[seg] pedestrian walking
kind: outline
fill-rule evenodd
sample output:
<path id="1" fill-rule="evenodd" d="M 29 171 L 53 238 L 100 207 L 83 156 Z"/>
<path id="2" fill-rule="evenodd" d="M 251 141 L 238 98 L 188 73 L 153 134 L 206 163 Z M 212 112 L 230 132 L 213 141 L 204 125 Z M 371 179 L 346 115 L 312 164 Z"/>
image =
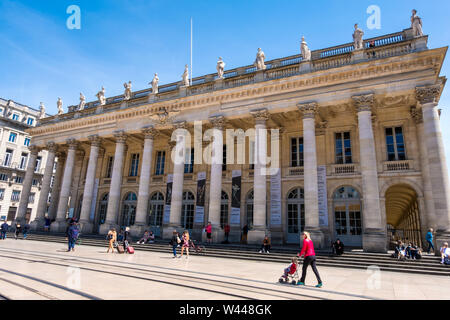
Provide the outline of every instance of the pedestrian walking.
<path id="1" fill-rule="evenodd" d="M 189 239 L 190 239 L 188 230 L 185 230 L 183 233 L 181 241 L 182 242 L 182 246 L 181 253 L 179 257 L 180 259 L 183 255 L 184 249 L 186 249 L 186 259 L 188 259 L 189 255 Z"/>
<path id="2" fill-rule="evenodd" d="M 14 233 L 16 241 L 17 240 L 20 233 L 22 231 L 22 227 L 21 227 L 20 223 L 16 223 L 15 229 L 15 233 Z"/>
<path id="3" fill-rule="evenodd" d="M 434 251 L 433 238 L 433 230 L 434 229 L 430 228 L 426 235 L 426 240 L 428 244 L 427 254 L 428 253 L 429 255 L 432 248 L 434 254 L 435 249 Z"/>
<path id="4" fill-rule="evenodd" d="M 9 228 L 9 226 L 5 220 L 2 225 L 0 227 L 0 240 L 4 240 L 6 239 L 6 235 Z"/>
<path id="5" fill-rule="evenodd" d="M 247 242 L 247 238 L 249 229 L 247 224 L 243 227 L 242 232 L 241 243 L 246 244 Z"/>
<path id="6" fill-rule="evenodd" d="M 302 274 L 301 278 L 297 284 L 300 285 L 305 285 L 305 281 L 307 268 L 310 264 L 317 279 L 318 283 L 316 286 L 318 288 L 322 287 L 322 282 L 318 271 L 316 265 L 316 258 L 313 243 L 308 232 L 302 232 L 303 242 L 302 251 L 298 255 L 299 257 L 304 256 Z"/>
<path id="7" fill-rule="evenodd" d="M 79 230 L 77 225 L 76 222 L 72 222 L 68 229 L 67 236 L 68 234 L 68 252 L 73 251 L 75 251 L 75 244 L 79 236 Z"/>
<path id="8" fill-rule="evenodd" d="M 123 245 L 125 252 L 129 252 L 127 250 L 129 245 L 132 241 L 130 233 L 130 228 L 128 227 L 126 227 L 124 232 L 123 235 Z"/>
<path id="9" fill-rule="evenodd" d="M 170 245 L 172 246 L 173 254 L 173 258 L 177 258 L 177 254 L 176 249 L 181 242 L 181 240 L 178 235 L 178 232 L 175 230 L 174 229 L 172 236 L 172 237 L 170 241 Z"/>
<path id="10" fill-rule="evenodd" d="M 114 227 L 113 229 L 112 227 L 111 231 L 110 229 L 107 235 L 107 238 L 109 245 L 107 252 L 108 254 L 111 249 L 112 251 L 110 252 L 114 253 L 114 245 L 117 241 L 117 233 Z"/>
<path id="11" fill-rule="evenodd" d="M 23 229 L 23 239 L 26 239 L 27 237 L 27 235 L 30 229 L 30 225 L 27 223 L 26 223 Z"/>

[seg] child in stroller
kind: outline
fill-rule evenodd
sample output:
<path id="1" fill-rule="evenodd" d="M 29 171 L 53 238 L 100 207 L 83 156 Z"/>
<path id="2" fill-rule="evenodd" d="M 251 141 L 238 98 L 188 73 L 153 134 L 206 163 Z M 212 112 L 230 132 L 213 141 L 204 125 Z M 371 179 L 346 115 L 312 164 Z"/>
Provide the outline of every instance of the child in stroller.
<path id="1" fill-rule="evenodd" d="M 280 277 L 279 282 L 282 283 L 286 282 L 286 283 L 290 282 L 295 285 L 296 284 L 298 279 L 299 279 L 298 274 L 298 258 L 294 256 L 291 260 L 291 264 L 286 268 L 284 270 L 284 274 Z"/>
<path id="2" fill-rule="evenodd" d="M 196 254 L 201 254 L 199 253 L 205 254 L 206 252 L 205 247 L 202 245 L 198 245 L 194 242 L 196 241 L 191 239 L 189 241 L 189 247 L 194 249 L 194 250 Z"/>

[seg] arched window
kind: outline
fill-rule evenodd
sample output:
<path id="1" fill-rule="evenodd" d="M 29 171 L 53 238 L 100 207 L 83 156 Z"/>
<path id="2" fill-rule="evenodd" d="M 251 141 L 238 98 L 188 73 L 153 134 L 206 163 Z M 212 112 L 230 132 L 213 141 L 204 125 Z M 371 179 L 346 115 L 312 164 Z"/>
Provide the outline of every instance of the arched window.
<path id="1" fill-rule="evenodd" d="M 121 215 L 120 226 L 123 227 L 130 226 L 134 224 L 135 220 L 136 212 L 137 197 L 135 193 L 131 192 L 126 195 L 126 196 L 123 203 L 122 216 Z"/>
<path id="2" fill-rule="evenodd" d="M 191 192 L 187 191 L 183 192 L 182 208 L 181 217 L 181 224 L 184 229 L 191 230 L 193 227 L 194 216 L 195 208 L 195 200 L 194 196 Z"/>
<path id="3" fill-rule="evenodd" d="M 340 239 L 346 244 L 353 246 L 358 246 L 362 245 L 362 227 L 360 194 L 356 189 L 350 186 L 343 186 L 336 190 L 333 195 L 333 203 L 335 230 L 335 237 Z"/>
<path id="4" fill-rule="evenodd" d="M 302 231 L 304 231 L 305 223 L 304 191 L 302 188 L 298 187 L 290 191 L 287 196 L 287 216 L 287 243 L 299 243 L 299 236 Z"/>
<path id="5" fill-rule="evenodd" d="M 99 219 L 98 217 L 99 225 L 100 225 L 105 223 L 107 210 L 108 205 L 108 201 L 109 193 L 107 193 L 101 198 L 99 206 Z"/>
<path id="6" fill-rule="evenodd" d="M 156 192 L 151 196 L 150 201 L 150 207 L 148 225 L 153 226 L 162 226 L 162 222 L 164 209 L 164 197 L 162 193 L 160 192 Z"/>
<path id="7" fill-rule="evenodd" d="M 222 191 L 221 196 L 221 204 L 220 223 L 222 230 L 227 223 L 228 225 L 229 207 L 229 200 L 228 196 L 226 192 Z"/>
<path id="8" fill-rule="evenodd" d="M 254 194 L 252 189 L 251 191 L 249 191 L 246 197 L 245 205 L 246 211 L 246 223 L 249 229 L 251 229 L 253 225 L 253 202 Z"/>

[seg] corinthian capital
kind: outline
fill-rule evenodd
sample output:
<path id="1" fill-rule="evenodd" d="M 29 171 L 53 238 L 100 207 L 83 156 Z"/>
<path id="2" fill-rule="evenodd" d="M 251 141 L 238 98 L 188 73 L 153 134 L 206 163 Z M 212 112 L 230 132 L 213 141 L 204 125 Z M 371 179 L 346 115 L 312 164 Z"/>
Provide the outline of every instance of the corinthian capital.
<path id="1" fill-rule="evenodd" d="M 55 153 L 57 151 L 57 147 L 56 143 L 52 142 L 48 142 L 46 146 L 47 150 L 50 152 Z"/>
<path id="2" fill-rule="evenodd" d="M 100 147 L 102 141 L 100 137 L 97 135 L 92 135 L 88 137 L 89 140 L 91 144 L 91 146 Z"/>
<path id="3" fill-rule="evenodd" d="M 119 130 L 121 131 L 116 131 L 114 132 L 114 136 L 116 140 L 116 143 L 125 143 L 127 139 L 127 136 L 123 130 Z"/>
<path id="4" fill-rule="evenodd" d="M 154 128 L 153 126 L 149 126 L 149 127 L 142 128 L 142 130 L 141 130 L 144 135 L 144 139 L 153 139 L 157 136 L 159 135 L 159 131 Z"/>
<path id="5" fill-rule="evenodd" d="M 35 145 L 30 145 L 32 146 L 29 146 L 30 153 L 34 155 L 37 155 L 40 150 L 40 148 Z"/>
<path id="6" fill-rule="evenodd" d="M 433 85 L 429 86 L 415 87 L 416 98 L 418 102 L 419 101 L 420 104 L 432 103 L 436 103 L 439 99 L 440 94 L 441 90 L 441 86 L 439 85 Z"/>
<path id="7" fill-rule="evenodd" d="M 301 103 L 297 104 L 298 109 L 303 113 L 303 118 L 310 118 L 314 119 L 315 115 L 316 114 L 318 110 L 318 106 L 317 102 L 310 102 L 308 103 Z"/>
<path id="8" fill-rule="evenodd" d="M 412 117 L 416 123 L 417 124 L 422 123 L 423 121 L 423 115 L 422 111 L 414 106 L 412 108 L 411 106 L 410 112 Z"/>
<path id="9" fill-rule="evenodd" d="M 76 150 L 78 148 L 79 142 L 74 139 L 67 139 L 66 141 L 68 145 L 70 150 Z"/>
<path id="10" fill-rule="evenodd" d="M 368 111 L 372 111 L 372 108 L 374 104 L 374 94 L 367 94 L 363 95 L 360 95 L 352 96 L 355 106 L 357 112 Z"/>
<path id="11" fill-rule="evenodd" d="M 184 121 L 181 122 L 173 123 L 174 128 L 177 129 L 186 129 L 187 127 L 187 123 Z"/>
<path id="12" fill-rule="evenodd" d="M 258 110 L 255 110 L 250 112 L 250 113 L 253 117 L 255 120 L 255 122 L 263 122 L 267 121 L 270 117 L 270 115 L 267 109 L 262 109 Z"/>
<path id="13" fill-rule="evenodd" d="M 215 129 L 217 129 L 222 130 L 225 124 L 225 118 L 222 116 L 217 116 L 215 117 L 211 117 L 209 120 Z"/>

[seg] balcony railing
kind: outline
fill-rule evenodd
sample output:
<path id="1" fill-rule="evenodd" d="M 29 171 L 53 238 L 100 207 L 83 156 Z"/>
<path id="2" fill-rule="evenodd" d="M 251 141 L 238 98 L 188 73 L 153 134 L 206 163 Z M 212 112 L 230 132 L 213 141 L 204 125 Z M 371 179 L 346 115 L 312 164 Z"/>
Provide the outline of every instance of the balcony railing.
<path id="1" fill-rule="evenodd" d="M 384 171 L 392 172 L 393 171 L 408 171 L 413 170 L 413 161 L 411 160 L 402 160 L 400 161 L 386 161 L 383 163 L 384 169 Z"/>
<path id="2" fill-rule="evenodd" d="M 217 73 L 210 74 L 192 79 L 192 85 L 186 88 L 184 93 L 180 90 L 181 82 L 161 85 L 154 101 L 163 101 L 181 97 L 185 95 L 194 95 L 230 88 L 247 85 L 259 82 L 289 77 L 307 72 L 311 72 L 344 66 L 354 63 L 352 58 L 354 49 L 353 42 L 341 45 L 312 51 L 310 66 L 306 71 L 301 69 L 302 64 L 310 62 L 304 62 L 300 53 L 292 56 L 266 61 L 267 70 L 259 71 L 252 65 L 226 70 L 223 81 L 216 81 Z M 407 29 L 400 32 L 364 40 L 364 51 L 366 60 L 380 59 L 397 55 L 406 54 L 415 51 L 415 42 L 428 37 L 413 38 L 411 29 Z M 67 120 L 115 110 L 120 108 L 141 105 L 149 103 L 148 97 L 152 91 L 151 87 L 132 93 L 132 99 L 128 101 L 123 101 L 123 95 L 108 97 L 106 105 L 100 106 L 98 101 L 87 102 L 83 111 L 77 111 L 78 106 L 68 106 L 68 113 L 41 119 L 39 125 Z"/>
<path id="3" fill-rule="evenodd" d="M 356 164 L 353 163 L 349 164 L 335 164 L 331 165 L 331 174 L 334 175 L 351 175 L 358 174 L 359 172 L 359 166 Z"/>

